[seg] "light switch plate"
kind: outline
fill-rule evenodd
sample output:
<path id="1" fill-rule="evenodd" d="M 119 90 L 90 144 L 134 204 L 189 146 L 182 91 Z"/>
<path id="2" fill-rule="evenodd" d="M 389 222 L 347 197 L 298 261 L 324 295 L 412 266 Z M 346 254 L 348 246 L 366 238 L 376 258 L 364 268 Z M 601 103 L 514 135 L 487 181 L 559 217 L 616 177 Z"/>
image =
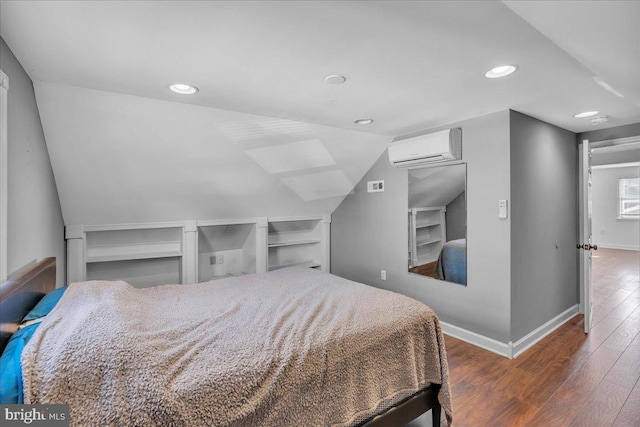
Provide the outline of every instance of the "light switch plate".
<path id="1" fill-rule="evenodd" d="M 508 216 L 508 204 L 507 200 L 499 200 L 499 218 L 502 219 L 506 219 Z"/>

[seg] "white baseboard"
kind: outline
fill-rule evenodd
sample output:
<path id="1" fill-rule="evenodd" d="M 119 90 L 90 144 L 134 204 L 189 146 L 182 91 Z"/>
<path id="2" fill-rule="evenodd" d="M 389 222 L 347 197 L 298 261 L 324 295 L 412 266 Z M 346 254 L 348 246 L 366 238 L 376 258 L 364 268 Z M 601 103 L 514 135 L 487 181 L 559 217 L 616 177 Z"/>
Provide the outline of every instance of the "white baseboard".
<path id="1" fill-rule="evenodd" d="M 441 321 L 441 326 L 444 334 L 466 342 L 476 346 L 511 359 L 515 358 L 531 347 L 575 316 L 579 311 L 579 306 L 576 304 L 552 319 L 514 343 L 510 342 L 504 343 L 471 331 Z"/>
<path id="2" fill-rule="evenodd" d="M 576 304 L 525 336 L 514 343 L 513 342 L 512 351 L 513 351 L 512 358 L 516 358 L 528 349 L 571 319 L 579 313 L 579 305 Z"/>
<path id="3" fill-rule="evenodd" d="M 504 343 L 482 335 L 441 321 L 441 325 L 443 333 L 450 336 L 476 346 L 503 356 L 511 359 L 511 349 L 509 345 Z"/>
<path id="4" fill-rule="evenodd" d="M 603 244 L 601 243 L 597 245 L 601 248 L 610 249 L 629 250 L 636 251 L 640 251 L 640 246 L 625 245 L 611 244 L 605 243 Z M 594 255 L 597 255 L 597 252 L 595 252 Z"/>

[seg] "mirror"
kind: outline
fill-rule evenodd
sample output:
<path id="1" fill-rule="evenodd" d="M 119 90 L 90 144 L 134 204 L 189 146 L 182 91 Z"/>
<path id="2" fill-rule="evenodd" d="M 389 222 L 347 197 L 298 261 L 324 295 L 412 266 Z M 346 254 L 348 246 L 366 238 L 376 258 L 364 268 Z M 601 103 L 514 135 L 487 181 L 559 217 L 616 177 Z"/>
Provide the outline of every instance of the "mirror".
<path id="1" fill-rule="evenodd" d="M 408 171 L 408 188 L 409 260 L 409 272 L 467 286 L 466 237 L 466 163 L 414 169 Z"/>

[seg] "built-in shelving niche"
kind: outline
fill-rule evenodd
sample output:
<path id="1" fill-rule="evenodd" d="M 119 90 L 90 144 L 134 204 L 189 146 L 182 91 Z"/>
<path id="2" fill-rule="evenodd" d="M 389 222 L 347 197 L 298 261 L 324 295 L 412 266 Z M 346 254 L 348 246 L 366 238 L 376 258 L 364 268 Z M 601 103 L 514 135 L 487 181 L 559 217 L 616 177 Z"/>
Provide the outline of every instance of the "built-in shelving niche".
<path id="1" fill-rule="evenodd" d="M 326 272 L 330 272 L 330 215 L 323 216 L 277 217 L 228 220 L 189 220 L 177 222 L 109 225 L 66 225 L 67 255 L 67 283 L 89 280 L 124 280 L 137 287 L 167 284 L 190 284 L 235 275 L 266 272 L 293 265 L 303 265 L 319 269 Z M 216 257 L 216 263 L 211 263 L 211 257 Z"/>
<path id="2" fill-rule="evenodd" d="M 323 253 L 323 218 L 319 217 L 310 219 L 269 219 L 268 228 L 268 267 L 270 271 L 290 266 L 299 265 L 322 269 L 326 258 Z"/>
<path id="3" fill-rule="evenodd" d="M 182 227 L 164 228 L 118 229 L 91 231 L 86 231 L 86 280 L 124 280 L 137 287 L 145 287 L 159 284 L 182 283 L 182 241 L 183 231 Z"/>
<path id="4" fill-rule="evenodd" d="M 410 263 L 410 267 L 412 267 L 436 261 L 443 245 L 446 240 L 446 232 L 445 217 L 446 207 L 442 206 L 438 207 L 425 207 L 409 209 Z"/>
<path id="5" fill-rule="evenodd" d="M 214 224 L 207 225 L 203 222 L 198 224 L 198 281 L 201 282 L 224 277 L 246 274 L 256 273 L 256 223 Z M 211 263 L 212 257 L 215 261 Z"/>

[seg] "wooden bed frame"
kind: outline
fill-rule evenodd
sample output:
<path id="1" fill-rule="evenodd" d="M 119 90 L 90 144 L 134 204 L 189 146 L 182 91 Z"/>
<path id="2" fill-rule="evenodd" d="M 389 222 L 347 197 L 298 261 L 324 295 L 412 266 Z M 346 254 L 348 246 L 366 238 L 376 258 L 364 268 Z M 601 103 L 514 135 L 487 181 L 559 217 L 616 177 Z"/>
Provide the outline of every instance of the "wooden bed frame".
<path id="1" fill-rule="evenodd" d="M 0 284 L 0 320 L 1 326 L 0 353 L 4 348 L 9 338 L 17 329 L 22 319 L 37 303 L 44 295 L 55 288 L 56 278 L 56 258 L 45 258 L 25 271 L 15 279 Z M 433 427 L 440 427 L 441 407 L 437 398 L 440 385 L 434 384 L 418 392 L 397 405 L 363 423 L 359 427 L 401 427 L 426 412 L 432 410 Z"/>
<path id="2" fill-rule="evenodd" d="M 40 261 L 23 272 L 16 278 L 5 282 L 0 285 L 0 352 L 3 351 L 11 335 L 17 331 L 18 326 L 22 319 L 37 303 L 44 295 L 54 289 L 56 285 L 56 258 L 45 258 Z"/>

